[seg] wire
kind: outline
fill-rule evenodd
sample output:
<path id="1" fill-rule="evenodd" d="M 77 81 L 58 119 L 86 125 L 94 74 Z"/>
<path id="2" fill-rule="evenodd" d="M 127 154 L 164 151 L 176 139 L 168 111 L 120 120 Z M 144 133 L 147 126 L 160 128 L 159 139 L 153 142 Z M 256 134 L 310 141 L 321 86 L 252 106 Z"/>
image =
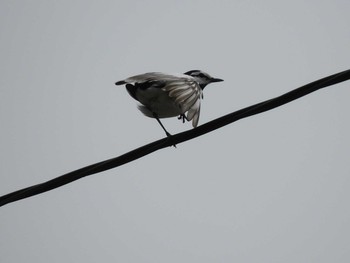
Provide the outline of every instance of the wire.
<path id="1" fill-rule="evenodd" d="M 223 116 L 190 130 L 173 135 L 169 137 L 158 140 L 138 148 L 119 156 L 84 167 L 55 178 L 46 182 L 35 185 L 18 190 L 0 197 L 0 206 L 49 191 L 84 177 L 114 168 L 133 161 L 158 150 L 184 142 L 200 136 L 220 128 L 241 119 L 270 110 L 285 104 L 318 90 L 350 79 L 350 69 L 349 69 L 318 80 L 291 91 L 278 97 L 264 101 Z"/>

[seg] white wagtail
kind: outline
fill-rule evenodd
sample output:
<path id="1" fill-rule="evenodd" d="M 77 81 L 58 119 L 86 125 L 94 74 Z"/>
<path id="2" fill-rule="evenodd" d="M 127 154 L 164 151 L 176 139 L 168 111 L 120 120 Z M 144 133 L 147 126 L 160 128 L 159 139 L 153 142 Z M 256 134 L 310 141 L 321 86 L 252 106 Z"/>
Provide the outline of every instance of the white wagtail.
<path id="1" fill-rule="evenodd" d="M 124 80 L 119 81 L 114 84 L 119 85 L 125 85 L 128 92 L 133 98 L 142 104 L 137 107 L 144 115 L 156 119 L 163 129 L 168 137 L 170 134 L 165 128 L 159 119 L 178 116 L 183 122 L 192 120 L 193 127 L 197 127 L 200 113 L 201 99 L 203 99 L 203 89 L 210 83 L 224 81 L 221 79 L 212 77 L 208 74 L 199 70 L 192 70 L 182 74 L 169 74 L 157 72 L 146 73 L 130 77 Z"/>

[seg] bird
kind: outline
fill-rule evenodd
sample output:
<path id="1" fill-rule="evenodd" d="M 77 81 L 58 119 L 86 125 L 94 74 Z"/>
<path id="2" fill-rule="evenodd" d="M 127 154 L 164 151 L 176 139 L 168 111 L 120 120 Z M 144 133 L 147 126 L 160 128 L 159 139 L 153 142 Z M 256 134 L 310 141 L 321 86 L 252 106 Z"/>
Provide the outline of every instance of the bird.
<path id="1" fill-rule="evenodd" d="M 223 81 L 223 79 L 211 77 L 209 74 L 200 70 L 191 70 L 181 74 L 171 74 L 159 72 L 152 72 L 136 75 L 116 82 L 115 85 L 124 85 L 131 97 L 139 102 L 138 109 L 147 117 L 155 118 L 165 132 L 167 136 L 171 136 L 160 120 L 160 118 L 178 117 L 183 123 L 187 120 L 188 122 L 192 121 L 192 127 L 197 127 L 199 120 L 201 104 L 203 97 L 203 90 L 208 84 Z"/>

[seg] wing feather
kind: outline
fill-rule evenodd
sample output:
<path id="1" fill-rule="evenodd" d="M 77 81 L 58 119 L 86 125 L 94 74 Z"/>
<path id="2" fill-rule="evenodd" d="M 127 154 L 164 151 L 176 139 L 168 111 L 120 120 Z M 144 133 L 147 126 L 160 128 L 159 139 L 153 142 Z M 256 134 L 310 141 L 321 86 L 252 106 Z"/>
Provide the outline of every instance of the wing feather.
<path id="1" fill-rule="evenodd" d="M 197 100 L 193 106 L 189 109 L 186 117 L 188 121 L 192 120 L 192 123 L 193 127 L 197 127 L 199 119 L 200 111 L 200 100 Z"/>
<path id="2" fill-rule="evenodd" d="M 186 89 L 184 90 L 176 90 L 169 92 L 169 96 L 175 98 L 175 101 L 180 101 L 186 98 L 187 98 L 193 94 L 195 94 L 195 91 L 191 89 Z"/>
<path id="3" fill-rule="evenodd" d="M 186 98 L 182 103 L 183 107 L 187 108 L 186 109 L 185 111 L 188 111 L 190 107 L 191 108 L 193 106 L 198 99 L 196 92 L 195 94 L 194 92 L 191 96 Z"/>
<path id="4" fill-rule="evenodd" d="M 188 112 L 187 113 L 186 119 L 192 122 L 193 127 L 196 127 L 198 124 L 200 112 L 200 106 L 202 95 L 202 90 L 198 84 L 192 79 L 185 78 L 181 78 L 183 79 L 175 81 L 170 81 L 166 86 L 161 89 L 167 91 L 170 97 L 174 98 L 175 103 L 179 106 L 184 113 Z"/>

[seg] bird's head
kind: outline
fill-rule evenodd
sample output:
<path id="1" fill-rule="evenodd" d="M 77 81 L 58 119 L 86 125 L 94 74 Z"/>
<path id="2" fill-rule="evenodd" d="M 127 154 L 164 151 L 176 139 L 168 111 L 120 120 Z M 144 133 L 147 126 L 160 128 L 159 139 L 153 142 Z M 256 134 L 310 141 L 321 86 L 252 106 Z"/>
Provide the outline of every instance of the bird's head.
<path id="1" fill-rule="evenodd" d="M 199 70 L 192 70 L 185 73 L 183 74 L 193 77 L 195 80 L 200 86 L 203 90 L 208 84 L 215 82 L 220 82 L 224 80 L 217 78 L 215 78 L 211 77 L 209 74 Z"/>

